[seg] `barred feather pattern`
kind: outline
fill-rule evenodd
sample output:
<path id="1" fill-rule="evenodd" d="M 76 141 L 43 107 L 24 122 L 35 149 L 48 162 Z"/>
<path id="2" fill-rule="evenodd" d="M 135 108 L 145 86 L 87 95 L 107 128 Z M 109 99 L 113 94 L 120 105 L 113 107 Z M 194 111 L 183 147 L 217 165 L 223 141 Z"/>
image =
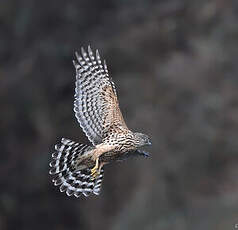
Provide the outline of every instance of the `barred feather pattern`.
<path id="1" fill-rule="evenodd" d="M 89 45 L 87 53 L 82 47 L 81 52 L 81 56 L 76 52 L 77 61 L 73 61 L 76 71 L 76 85 L 75 92 L 74 109 L 76 117 L 81 127 L 87 136 L 90 141 L 95 145 L 101 143 L 105 135 L 109 129 L 112 123 L 118 123 L 126 128 L 127 128 L 120 111 L 118 102 L 117 97 L 115 86 L 112 80 L 109 76 L 107 68 L 106 62 L 102 63 L 98 50 L 97 49 L 95 57 Z"/>
<path id="2" fill-rule="evenodd" d="M 99 195 L 103 178 L 103 168 L 101 169 L 100 174 L 96 179 L 92 180 L 91 176 L 91 172 L 90 168 L 86 168 L 79 170 L 75 167 L 76 160 L 85 154 L 87 154 L 87 151 L 92 149 L 92 147 L 82 144 L 77 143 L 68 139 L 62 138 L 61 143 L 55 146 L 55 151 L 52 155 L 53 159 L 50 164 L 51 169 L 49 173 L 55 176 L 53 180 L 52 180 L 55 186 L 59 186 L 60 192 L 65 192 L 69 196 L 73 196 L 78 197 L 83 194 L 84 196 L 88 196 L 91 194 Z"/>

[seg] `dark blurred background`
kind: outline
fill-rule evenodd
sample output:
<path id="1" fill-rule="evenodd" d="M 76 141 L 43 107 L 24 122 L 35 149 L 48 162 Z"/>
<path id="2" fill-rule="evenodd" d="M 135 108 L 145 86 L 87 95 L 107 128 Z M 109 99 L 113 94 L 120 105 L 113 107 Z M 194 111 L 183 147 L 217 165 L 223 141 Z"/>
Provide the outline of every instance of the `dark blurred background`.
<path id="1" fill-rule="evenodd" d="M 238 219 L 238 68 L 238 0 L 161 0 L 157 1 L 149 0 L 74 1 L 0 0 L 0 144 L 1 148 L 0 169 L 0 230 L 12 229 L 37 230 L 47 229 L 68 230 L 110 230 L 132 229 L 143 230 L 223 230 L 234 229 Z M 133 130 L 147 133 L 152 137 L 153 145 L 150 151 L 153 156 L 149 159 L 134 159 L 108 166 L 106 169 L 101 196 L 76 199 L 61 193 L 51 182 L 48 164 L 56 142 L 65 137 L 84 143 L 89 143 L 77 122 L 73 112 L 73 103 L 75 72 L 72 62 L 75 51 L 89 44 L 94 50 L 99 49 L 101 56 L 107 60 L 109 71 L 117 87 L 121 108 L 128 126 Z"/>

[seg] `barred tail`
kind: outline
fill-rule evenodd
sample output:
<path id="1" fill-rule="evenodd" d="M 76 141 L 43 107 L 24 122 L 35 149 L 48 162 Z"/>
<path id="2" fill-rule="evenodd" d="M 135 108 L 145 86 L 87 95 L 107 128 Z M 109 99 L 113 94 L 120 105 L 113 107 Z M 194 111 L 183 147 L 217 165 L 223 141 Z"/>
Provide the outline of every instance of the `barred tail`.
<path id="1" fill-rule="evenodd" d="M 79 197 L 82 193 L 85 197 L 93 193 L 99 195 L 101 187 L 103 176 L 103 169 L 101 169 L 100 175 L 94 180 L 91 179 L 91 172 L 89 168 L 84 169 L 80 170 L 75 169 L 74 165 L 76 160 L 85 153 L 93 147 L 82 144 L 77 143 L 68 139 L 62 138 L 61 143 L 55 146 L 55 151 L 52 155 L 53 160 L 50 164 L 51 168 L 49 172 L 51 175 L 55 175 L 55 178 L 52 180 L 55 186 L 60 186 L 60 192 L 66 192 L 67 196 L 72 196 Z"/>

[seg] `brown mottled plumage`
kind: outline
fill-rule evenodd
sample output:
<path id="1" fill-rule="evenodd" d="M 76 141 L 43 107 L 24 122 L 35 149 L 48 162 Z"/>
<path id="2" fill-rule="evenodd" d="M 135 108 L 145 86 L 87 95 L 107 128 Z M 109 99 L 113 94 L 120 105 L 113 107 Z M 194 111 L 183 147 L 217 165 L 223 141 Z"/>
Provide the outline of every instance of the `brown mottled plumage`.
<path id="1" fill-rule="evenodd" d="M 82 144 L 63 138 L 60 145 L 55 146 L 56 151 L 52 156 L 53 160 L 50 164 L 51 169 L 49 173 L 57 176 L 53 179 L 54 185 L 60 185 L 60 192 L 66 191 L 67 196 L 73 195 L 78 197 L 82 194 L 87 196 L 91 193 L 98 195 L 100 191 L 103 174 L 103 166 L 111 162 L 125 159 L 131 156 L 142 155 L 147 156 L 147 153 L 137 149 L 150 143 L 148 136 L 140 133 L 135 133 L 129 130 L 124 120 L 119 107 L 115 86 L 111 78 L 109 77 L 107 67 L 105 61 L 102 65 L 98 50 L 95 57 L 90 47 L 88 47 L 88 53 L 82 47 L 80 55 L 76 52 L 77 61 L 73 61 L 76 71 L 76 82 L 74 108 L 76 117 L 87 137 L 92 142 L 93 146 L 89 146 Z"/>

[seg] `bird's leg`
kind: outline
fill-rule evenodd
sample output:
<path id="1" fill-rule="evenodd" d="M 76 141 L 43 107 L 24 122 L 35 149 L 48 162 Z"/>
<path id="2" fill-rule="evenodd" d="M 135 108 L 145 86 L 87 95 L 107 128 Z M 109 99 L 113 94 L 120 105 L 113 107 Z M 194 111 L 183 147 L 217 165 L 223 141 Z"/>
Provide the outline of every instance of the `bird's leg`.
<path id="1" fill-rule="evenodd" d="M 99 159 L 98 157 L 96 160 L 96 164 L 94 168 L 90 170 L 92 171 L 91 172 L 92 180 L 96 179 L 98 175 L 99 176 L 100 175 L 102 167 L 107 163 L 103 162 L 98 163 L 97 159 Z"/>
<path id="2" fill-rule="evenodd" d="M 98 169 L 99 162 L 99 158 L 96 158 L 96 162 L 95 166 L 91 169 L 91 174 L 92 180 L 96 179 L 96 178 L 100 173 L 100 171 Z"/>
<path id="3" fill-rule="evenodd" d="M 100 144 L 98 145 L 97 145 L 93 153 L 92 158 L 93 161 L 97 161 L 96 162 L 95 166 L 91 169 L 91 176 L 92 180 L 96 179 L 97 176 L 100 175 L 100 171 L 103 165 L 104 165 L 103 161 L 99 166 L 99 157 L 106 152 L 110 151 L 115 147 L 108 145 L 104 144 Z"/>

